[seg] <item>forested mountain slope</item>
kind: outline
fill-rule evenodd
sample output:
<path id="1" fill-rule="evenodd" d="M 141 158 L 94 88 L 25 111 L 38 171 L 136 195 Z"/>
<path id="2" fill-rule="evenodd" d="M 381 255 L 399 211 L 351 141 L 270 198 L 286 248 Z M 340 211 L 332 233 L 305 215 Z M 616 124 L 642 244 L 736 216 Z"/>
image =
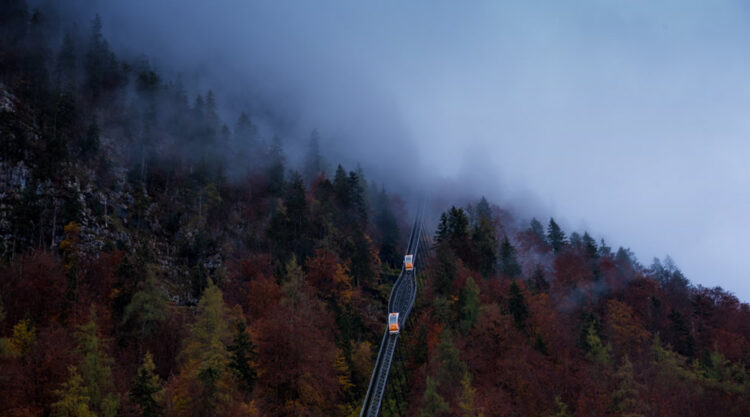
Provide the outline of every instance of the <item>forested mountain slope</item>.
<path id="1" fill-rule="evenodd" d="M 66 416 L 358 415 L 385 323 L 387 296 L 399 271 L 410 222 L 409 202 L 387 192 L 358 169 L 329 169 L 318 149 L 318 132 L 312 132 L 301 167 L 287 162 L 284 137 L 261 132 L 252 114 L 242 112 L 235 122 L 225 121 L 211 90 L 189 95 L 178 80 L 165 79 L 144 59 L 118 58 L 102 35 L 98 17 L 81 26 L 63 27 L 52 10 L 30 10 L 22 0 L 7 0 L 0 9 L 0 252 L 0 415 L 43 415 Z M 666 416 L 749 415 L 750 309 L 726 291 L 692 286 L 669 260 L 644 266 L 626 249 L 613 250 L 587 233 L 565 233 L 551 218 L 546 225 L 479 200 L 463 207 L 435 207 L 433 255 L 423 270 L 410 338 L 404 338 L 405 365 L 410 383 L 405 406 L 409 415 L 442 416 Z"/>

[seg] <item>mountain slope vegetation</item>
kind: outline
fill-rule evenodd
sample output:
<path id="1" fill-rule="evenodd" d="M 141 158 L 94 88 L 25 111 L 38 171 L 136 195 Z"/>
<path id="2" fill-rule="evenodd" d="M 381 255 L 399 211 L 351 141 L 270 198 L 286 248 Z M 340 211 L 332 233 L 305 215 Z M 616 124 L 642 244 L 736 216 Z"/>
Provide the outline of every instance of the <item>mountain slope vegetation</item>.
<path id="1" fill-rule="evenodd" d="M 0 416 L 351 416 L 359 413 L 384 327 L 388 293 L 398 273 L 410 225 L 409 202 L 367 179 L 361 169 L 330 168 L 318 148 L 319 132 L 312 132 L 299 167 L 286 160 L 290 146 L 278 132 L 262 128 L 251 112 L 239 112 L 235 122 L 223 120 L 213 91 L 192 92 L 178 80 L 166 80 L 145 58 L 118 57 L 103 36 L 101 19 L 94 17 L 87 25 L 64 27 L 52 9 L 30 9 L 23 0 L 6 0 L 0 10 L 0 251 Z M 670 259 L 643 266 L 626 247 L 614 250 L 585 232 L 566 232 L 551 218 L 546 225 L 481 200 L 434 208 L 433 243 L 420 278 L 417 304 L 401 340 L 402 403 L 396 408 L 394 395 L 385 399 L 382 415 L 465 416 L 746 416 L 750 407 L 750 307 L 722 289 L 692 286 Z"/>

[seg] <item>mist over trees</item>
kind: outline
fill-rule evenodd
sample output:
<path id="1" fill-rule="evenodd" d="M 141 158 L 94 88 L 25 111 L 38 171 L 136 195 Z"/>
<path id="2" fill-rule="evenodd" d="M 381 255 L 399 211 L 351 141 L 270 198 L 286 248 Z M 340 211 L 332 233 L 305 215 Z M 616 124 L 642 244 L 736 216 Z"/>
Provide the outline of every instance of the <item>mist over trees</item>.
<path id="1" fill-rule="evenodd" d="M 183 81 L 166 77 L 145 58 L 125 59 L 110 48 L 98 16 L 68 27 L 60 25 L 52 8 L 30 9 L 23 0 L 8 0 L 0 10 L 0 180 L 3 186 L 0 205 L 0 415 L 105 416 L 356 416 L 369 382 L 384 325 L 388 293 L 401 267 L 410 220 L 408 199 L 392 193 L 358 167 L 347 167 L 323 155 L 320 131 L 311 131 L 302 151 L 294 150 L 279 132 L 263 132 L 251 110 L 240 111 L 236 120 L 223 120 L 218 97 L 211 89 L 192 94 Z M 408 415 L 745 416 L 750 408 L 750 307 L 722 289 L 693 286 L 669 257 L 645 266 L 625 247 L 614 250 L 585 231 L 565 231 L 552 217 L 546 223 L 510 212 L 484 199 L 431 208 L 437 221 L 424 224 L 434 239 L 423 269 L 413 318 L 401 340 L 408 385 L 402 407 Z M 290 150 L 304 155 L 299 164 L 289 159 Z"/>

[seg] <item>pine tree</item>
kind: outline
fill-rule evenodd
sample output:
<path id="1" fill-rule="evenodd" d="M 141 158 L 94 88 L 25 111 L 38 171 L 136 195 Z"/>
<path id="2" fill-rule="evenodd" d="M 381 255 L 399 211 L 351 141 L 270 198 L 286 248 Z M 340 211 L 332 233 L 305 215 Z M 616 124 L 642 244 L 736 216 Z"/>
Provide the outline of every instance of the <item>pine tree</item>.
<path id="1" fill-rule="evenodd" d="M 155 417 L 161 414 L 162 407 L 160 403 L 161 399 L 162 389 L 161 383 L 159 377 L 155 372 L 155 366 L 151 352 L 146 352 L 142 363 L 138 370 L 137 374 L 130 391 L 129 396 L 132 403 L 137 406 L 138 410 L 137 415 L 143 417 Z"/>
<path id="2" fill-rule="evenodd" d="M 501 271 L 504 277 L 515 278 L 521 275 L 521 268 L 516 258 L 515 249 L 509 241 L 506 236 L 500 247 L 500 255 Z"/>
<path id="3" fill-rule="evenodd" d="M 479 272 L 486 278 L 494 275 L 497 261 L 497 252 L 498 246 L 494 228 L 489 218 L 481 216 L 474 228 L 471 241 L 475 258 L 474 260 L 477 264 Z"/>
<path id="4" fill-rule="evenodd" d="M 257 348 L 250 338 L 244 320 L 239 320 L 236 325 L 236 329 L 232 344 L 228 346 L 228 350 L 231 354 L 229 366 L 239 381 L 243 390 L 247 393 L 252 393 L 257 377 L 257 372 L 253 366 L 257 358 Z"/>
<path id="5" fill-rule="evenodd" d="M 514 325 L 518 330 L 525 331 L 526 329 L 526 321 L 529 317 L 529 311 L 524 297 L 518 284 L 514 281 L 510 287 L 510 293 L 508 299 L 508 309 L 513 318 Z"/>
<path id="6" fill-rule="evenodd" d="M 559 226 L 554 220 L 553 218 L 550 218 L 547 231 L 547 243 L 552 247 L 554 252 L 557 253 L 562 249 L 565 243 L 565 235 Z"/>
<path id="7" fill-rule="evenodd" d="M 545 235 L 542 224 L 535 218 L 531 218 L 533 219 L 530 222 L 530 229 L 534 234 L 534 235 L 538 237 L 541 242 L 545 242 L 546 240 Z"/>
<path id="8" fill-rule="evenodd" d="M 341 208 L 345 210 L 349 209 L 352 203 L 352 199 L 349 179 L 346 172 L 342 166 L 338 164 L 334 177 L 333 184 L 336 200 Z"/>

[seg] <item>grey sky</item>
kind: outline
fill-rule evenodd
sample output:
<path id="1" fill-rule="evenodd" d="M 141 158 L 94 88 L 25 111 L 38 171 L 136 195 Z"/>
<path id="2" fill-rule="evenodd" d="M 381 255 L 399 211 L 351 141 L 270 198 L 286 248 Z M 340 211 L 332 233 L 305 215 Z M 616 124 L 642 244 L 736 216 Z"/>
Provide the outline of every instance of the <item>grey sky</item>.
<path id="1" fill-rule="evenodd" d="M 103 14 L 105 32 L 115 46 L 151 55 L 162 70 L 191 68 L 229 100 L 257 97 L 289 114 L 299 135 L 317 126 L 334 156 L 361 162 L 366 171 L 389 175 L 391 182 L 411 180 L 444 184 L 483 194 L 498 202 L 527 209 L 525 214 L 560 219 L 567 232 L 589 230 L 614 245 L 630 246 L 643 263 L 669 253 L 693 282 L 709 286 L 719 285 L 750 301 L 750 282 L 744 278 L 750 269 L 750 169 L 747 162 L 750 152 L 750 83 L 750 5 L 739 1 L 575 1 L 571 2 L 343 1 L 122 1 L 75 0 L 78 4 Z"/>

